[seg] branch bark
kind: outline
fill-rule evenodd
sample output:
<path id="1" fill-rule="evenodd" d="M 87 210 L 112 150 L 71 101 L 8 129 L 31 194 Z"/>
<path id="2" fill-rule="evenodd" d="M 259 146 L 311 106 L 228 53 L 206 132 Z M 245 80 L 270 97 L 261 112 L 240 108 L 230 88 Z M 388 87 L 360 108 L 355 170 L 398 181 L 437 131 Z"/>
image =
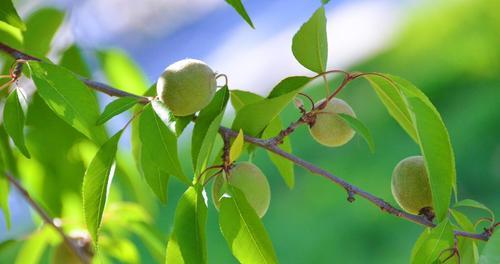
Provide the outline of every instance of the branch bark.
<path id="1" fill-rule="evenodd" d="M 280 139 L 280 136 L 266 140 L 245 135 L 244 140 L 249 143 L 265 149 L 274 153 L 315 174 L 325 178 L 345 189 L 348 195 L 347 199 L 351 202 L 354 201 L 354 196 L 356 195 L 361 197 L 372 203 L 383 211 L 395 216 L 415 223 L 427 227 L 435 227 L 435 224 L 423 216 L 410 214 L 396 208 L 382 199 L 349 183 L 346 181 L 302 159 L 282 150 L 276 146 L 276 141 Z M 118 89 L 105 84 L 85 79 L 81 80 L 90 88 L 103 93 L 113 96 L 121 97 L 125 96 L 140 97 L 143 104 L 148 102 L 149 98 L 132 94 Z M 490 228 L 481 233 L 473 233 L 455 230 L 454 233 L 455 235 L 483 241 L 488 241 L 498 223 L 496 223 Z M 38 59 L 29 55 L 0 43 L 0 49 L 17 59 L 32 60 L 40 61 Z M 221 126 L 218 131 L 223 135 L 231 137 L 236 137 L 239 133 L 228 128 Z M 299 121 L 292 124 L 293 128 L 291 132 L 303 122 Z"/>
<path id="2" fill-rule="evenodd" d="M 4 173 L 8 180 L 20 193 L 24 198 L 43 220 L 46 223 L 53 227 L 57 233 L 61 236 L 66 244 L 80 259 L 82 263 L 86 264 L 90 263 L 92 257 L 86 252 L 84 248 L 79 246 L 76 241 L 71 238 L 65 234 L 63 230 L 48 214 L 31 196 L 28 192 L 17 180 L 14 176 L 9 173 Z"/>

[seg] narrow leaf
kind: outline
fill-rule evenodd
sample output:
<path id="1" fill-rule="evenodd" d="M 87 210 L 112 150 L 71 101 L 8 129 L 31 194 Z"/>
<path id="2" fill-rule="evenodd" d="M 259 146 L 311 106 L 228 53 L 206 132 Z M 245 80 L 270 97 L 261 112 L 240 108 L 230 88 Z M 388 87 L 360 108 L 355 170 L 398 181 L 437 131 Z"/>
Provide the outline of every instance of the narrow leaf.
<path id="1" fill-rule="evenodd" d="M 24 51 L 25 51 L 33 55 L 44 56 L 49 52 L 53 38 L 58 30 L 64 19 L 64 13 L 57 9 L 53 8 L 42 8 L 31 14 L 26 21 L 27 29 L 23 34 L 24 36 Z"/>
<path id="2" fill-rule="evenodd" d="M 112 86 L 117 87 L 125 91 L 135 94 L 141 94 L 145 92 L 149 85 L 149 82 L 145 75 L 139 67 L 124 51 L 117 49 L 101 50 L 97 53 L 99 61 L 106 77 Z"/>
<path id="3" fill-rule="evenodd" d="M 271 241 L 260 219 L 247 201 L 243 193 L 235 187 L 228 186 L 231 197 L 224 196 L 222 197 L 219 216 L 219 223 L 222 233 L 228 244 L 233 254 L 240 263 L 278 263 L 278 261 Z"/>
<path id="4" fill-rule="evenodd" d="M 297 33 L 294 35 L 292 43 L 292 51 L 298 62 L 308 69 L 317 73 L 324 72 L 327 66 L 328 50 L 325 10 L 323 6 L 316 10 L 306 23 L 304 23 Z"/>
<path id="5" fill-rule="evenodd" d="M 382 77 L 378 76 L 368 75 L 363 76 L 368 80 L 374 90 L 390 114 L 406 132 L 418 145 L 418 140 L 416 131 L 411 118 L 410 113 L 403 94 L 393 82 Z"/>
<path id="6" fill-rule="evenodd" d="M 480 264 L 496 264 L 500 263 L 500 231 L 496 230 L 490 238 L 483 249 L 479 261 Z"/>
<path id="7" fill-rule="evenodd" d="M 476 241 L 472 239 L 462 237 L 458 237 L 458 247 L 460 254 L 460 256 L 462 263 L 477 263 L 479 258 L 478 250 Z M 450 209 L 450 213 L 453 217 L 457 223 L 464 231 L 471 232 L 475 232 L 474 224 L 471 222 L 467 216 L 454 209 Z"/>
<path id="8" fill-rule="evenodd" d="M 246 105 L 260 101 L 264 99 L 264 97 L 248 91 L 236 90 L 231 90 L 231 103 L 237 112 L 238 111 Z"/>
<path id="9" fill-rule="evenodd" d="M 347 114 L 339 113 L 338 115 L 345 121 L 358 133 L 364 138 L 367 143 L 369 147 L 371 152 L 374 153 L 375 151 L 375 146 L 373 138 L 369 130 L 361 121 L 356 118 L 352 116 Z"/>
<path id="10" fill-rule="evenodd" d="M 240 130 L 237 137 L 235 139 L 231 146 L 230 151 L 230 161 L 231 163 L 237 160 L 240 156 L 243 150 L 244 142 L 244 137 L 243 130 L 240 129 Z"/>
<path id="11" fill-rule="evenodd" d="M 0 21 L 6 22 L 6 23 L 18 28 L 21 30 L 26 30 L 26 26 L 18 14 L 11 0 L 0 0 Z"/>
<path id="12" fill-rule="evenodd" d="M 246 103 L 237 113 L 232 126 L 233 131 L 242 129 L 247 134 L 251 136 L 259 136 L 260 134 L 274 118 L 276 118 L 281 112 L 293 99 L 296 95 L 305 86 L 306 82 L 294 80 L 294 77 L 289 77 L 279 83 L 276 87 L 285 87 L 273 89 L 274 93 L 272 98 L 266 98 L 259 101 L 257 96 L 248 93 L 244 94 L 246 98 L 244 99 L 251 99 L 253 103 Z M 242 104 L 242 101 L 237 103 Z"/>
<path id="13" fill-rule="evenodd" d="M 98 143 L 104 142 L 106 137 L 104 129 L 95 125 L 99 114 L 99 110 L 95 96 L 74 74 L 62 67 L 56 65 L 40 62 L 30 62 L 29 65 L 32 71 L 32 77 L 37 89 L 38 93 L 51 109 L 55 113 L 63 120 L 86 136 Z"/>
<path id="14" fill-rule="evenodd" d="M 23 244 L 17 254 L 14 264 L 37 264 L 42 262 L 43 256 L 45 252 L 46 252 L 50 242 L 50 237 L 53 231 L 48 228 L 42 228 L 42 229 L 34 232 Z"/>
<path id="15" fill-rule="evenodd" d="M 168 185 L 169 177 L 168 173 L 162 171 L 160 167 L 153 162 L 153 158 L 149 156 L 151 154 L 146 150 L 144 149 L 140 152 L 142 153 L 141 158 L 141 165 L 143 174 L 146 181 L 156 195 L 163 204 L 167 203 L 167 189 Z"/>
<path id="16" fill-rule="evenodd" d="M 271 161 L 276 167 L 280 173 L 285 182 L 290 189 L 294 187 L 295 178 L 294 171 L 294 163 L 272 152 L 267 151 Z M 271 123 L 267 126 L 262 135 L 263 139 L 268 139 L 278 135 L 283 128 L 282 119 L 278 116 L 270 122 Z M 289 137 L 285 137 L 282 144 L 278 145 L 279 148 L 291 154 L 292 148 L 291 143 Z"/>
<path id="17" fill-rule="evenodd" d="M 8 143 L 8 139 L 5 134 L 5 138 L 0 136 L 0 142 L 1 146 L 0 151 L 0 209 L 3 214 L 5 221 L 7 229 L 10 229 L 11 225 L 11 221 L 9 205 L 9 182 L 5 174 L 5 172 L 8 166 L 6 158 L 3 150 L 3 146 Z M 3 127 L 0 127 L 0 131 L 3 131 Z"/>
<path id="18" fill-rule="evenodd" d="M 494 212 L 483 204 L 474 200 L 470 199 L 465 199 L 455 203 L 454 207 L 456 208 L 459 207 L 468 207 L 480 209 L 487 211 L 491 216 L 492 217 L 492 221 L 495 222 L 495 217 Z"/>
<path id="19" fill-rule="evenodd" d="M 96 122 L 96 125 L 100 125 L 103 124 L 115 116 L 129 109 L 133 106 L 138 103 L 138 98 L 132 97 L 121 97 L 108 104 L 105 108 L 103 112 L 99 117 Z"/>
<path id="20" fill-rule="evenodd" d="M 232 6 L 240 15 L 253 29 L 255 28 L 251 20 L 241 1 L 242 0 L 226 0 L 226 2 Z"/>
<path id="21" fill-rule="evenodd" d="M 202 110 L 199 114 L 194 127 L 192 137 L 192 146 L 191 151 L 194 170 L 196 175 L 202 171 L 203 171 L 210 157 L 209 156 L 212 150 L 214 142 L 218 132 L 219 127 L 223 117 L 229 97 L 229 91 L 226 85 L 217 92 L 209 105 Z"/>
<path id="22" fill-rule="evenodd" d="M 453 245 L 453 229 L 451 223 L 447 220 L 443 220 L 439 225 L 432 229 L 428 228 L 425 229 L 426 235 L 422 236 L 422 240 L 416 241 L 419 247 L 416 251 L 414 248 L 415 253 L 412 258 L 411 263 L 418 264 L 428 264 L 432 263 L 437 260 L 441 252 L 449 248 Z"/>
<path id="23" fill-rule="evenodd" d="M 297 88 L 298 87 L 302 87 L 306 85 L 310 80 L 311 82 L 311 78 L 304 76 L 292 76 L 284 79 L 279 82 L 271 91 L 267 98 L 272 98 L 281 96 L 291 92 L 294 92 Z"/>
<path id="24" fill-rule="evenodd" d="M 139 124 L 139 131 L 141 142 L 143 146 L 142 150 L 148 151 L 148 155 L 152 160 L 161 170 L 178 178 L 183 182 L 189 183 L 189 181 L 182 170 L 178 156 L 177 147 L 177 136 L 171 131 L 154 111 L 151 105 L 147 105 L 140 117 Z"/>
<path id="25" fill-rule="evenodd" d="M 103 213 L 107 199 L 111 181 L 113 177 L 115 165 L 114 164 L 118 142 L 124 130 L 121 130 L 100 147 L 96 155 L 95 155 L 85 173 L 82 188 L 83 190 L 82 195 L 85 219 L 89 232 L 93 239 L 95 244 L 97 245 L 98 239 L 98 232 L 101 224 Z"/>
<path id="26" fill-rule="evenodd" d="M 75 43 L 69 47 L 63 52 L 61 60 L 59 64 L 64 67 L 81 76 L 89 78 L 91 77 L 91 73 L 89 68 L 80 48 Z"/>
<path id="27" fill-rule="evenodd" d="M 3 116 L 5 129 L 7 133 L 12 139 L 22 154 L 28 158 L 30 158 L 30 154 L 25 144 L 24 134 L 24 130 L 25 118 L 23 110 L 19 100 L 18 94 L 18 90 L 16 89 L 11 92 L 7 98 L 4 108 Z"/>
<path id="28" fill-rule="evenodd" d="M 167 244 L 166 263 L 207 263 L 206 225 L 207 219 L 207 206 L 202 194 L 202 189 L 198 190 L 194 187 L 190 187 L 182 196 L 177 206 L 175 214 L 173 231 Z"/>
<path id="29" fill-rule="evenodd" d="M 177 136 L 180 136 L 185 129 L 193 120 L 193 119 L 195 115 L 193 114 L 194 115 L 176 117 L 175 126 L 175 132 Z"/>

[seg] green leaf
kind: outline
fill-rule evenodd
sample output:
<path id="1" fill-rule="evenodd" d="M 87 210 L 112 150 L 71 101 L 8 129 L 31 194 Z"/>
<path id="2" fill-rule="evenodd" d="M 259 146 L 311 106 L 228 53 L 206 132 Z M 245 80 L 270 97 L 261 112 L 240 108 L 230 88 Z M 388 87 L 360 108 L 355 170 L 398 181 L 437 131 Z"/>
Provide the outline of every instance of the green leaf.
<path id="1" fill-rule="evenodd" d="M 305 82 L 297 82 L 294 77 L 289 77 L 279 83 L 276 87 L 285 87 L 287 88 L 272 89 L 280 92 L 274 93 L 280 95 L 270 98 L 266 98 L 258 101 L 256 96 L 249 96 L 249 93 L 245 94 L 246 100 L 250 97 L 254 102 L 245 104 L 237 113 L 232 126 L 233 131 L 242 129 L 247 135 L 254 136 L 258 136 L 272 120 L 278 116 L 279 114 L 304 86 Z"/>
<path id="2" fill-rule="evenodd" d="M 308 69 L 317 73 L 324 72 L 327 66 L 328 50 L 325 10 L 323 6 L 316 10 L 314 14 L 310 17 L 308 21 L 302 25 L 298 32 L 294 35 L 292 43 L 292 51 L 298 62 Z"/>
<path id="3" fill-rule="evenodd" d="M 104 142 L 106 137 L 104 129 L 95 125 L 99 114 L 99 108 L 95 97 L 91 90 L 86 87 L 73 73 L 59 66 L 42 62 L 28 62 L 32 72 L 32 77 L 37 89 L 38 93 L 52 110 L 56 114 L 67 123 L 86 136 L 98 143 Z"/>
<path id="4" fill-rule="evenodd" d="M 418 249 L 414 248 L 413 251 L 416 253 L 412 256 L 411 263 L 418 264 L 427 264 L 432 263 L 437 260 L 441 252 L 453 246 L 453 229 L 451 223 L 446 219 L 437 226 L 431 229 L 427 227 L 424 231 L 425 235 L 422 235 L 417 242 Z"/>
<path id="5" fill-rule="evenodd" d="M 278 261 L 271 241 L 260 219 L 247 201 L 243 193 L 235 187 L 228 185 L 228 189 L 230 193 L 230 197 L 224 196 L 222 197 L 219 216 L 219 223 L 222 233 L 228 244 L 233 254 L 240 263 L 278 263 Z"/>
<path id="6" fill-rule="evenodd" d="M 23 244 L 21 248 L 16 257 L 14 264 L 37 264 L 42 262 L 42 258 L 48 247 L 50 242 L 51 236 L 53 235 L 53 231 L 48 228 L 44 228 L 34 232 Z"/>
<path id="7" fill-rule="evenodd" d="M 479 258 L 478 250 L 476 242 L 472 239 L 462 237 L 458 237 L 458 247 L 462 263 L 477 263 Z M 471 222 L 467 216 L 454 209 L 450 209 L 450 213 L 453 217 L 457 223 L 464 231 L 471 232 L 475 232 L 474 224 Z"/>
<path id="8" fill-rule="evenodd" d="M 311 82 L 311 78 L 304 76 L 292 76 L 284 79 L 279 82 L 271 91 L 267 98 L 273 98 L 281 96 L 291 92 L 294 92 L 297 88 L 298 87 L 302 87 L 306 85 L 310 80 Z"/>
<path id="9" fill-rule="evenodd" d="M 18 90 L 16 89 L 11 92 L 7 98 L 4 108 L 3 116 L 5 129 L 8 135 L 11 137 L 15 144 L 24 156 L 30 159 L 30 154 L 25 144 L 24 134 L 24 130 L 25 118 L 23 110 L 19 100 L 18 94 Z"/>
<path id="10" fill-rule="evenodd" d="M 266 151 L 268 154 L 272 162 L 276 167 L 280 173 L 285 182 L 290 189 L 294 187 L 295 178 L 294 173 L 294 163 L 270 151 Z M 268 139 L 274 137 L 279 134 L 283 128 L 282 119 L 278 116 L 270 122 L 270 123 L 263 132 L 262 137 L 264 139 Z M 282 144 L 279 144 L 278 147 L 286 152 L 291 153 L 292 149 L 290 139 L 289 137 L 285 137 Z"/>
<path id="11" fill-rule="evenodd" d="M 265 98 L 259 95 L 258 95 L 251 92 L 239 90 L 232 90 L 230 91 L 231 95 L 231 103 L 237 112 L 238 111 L 246 105 L 260 101 L 264 99 Z"/>
<path id="12" fill-rule="evenodd" d="M 369 75 L 363 75 L 369 82 L 384 105 L 387 109 L 389 113 L 398 123 L 414 141 L 418 144 L 418 139 L 416 131 L 411 118 L 410 113 L 403 94 L 393 82 L 384 78 L 379 76 Z"/>
<path id="13" fill-rule="evenodd" d="M 240 129 L 240 130 L 237 136 L 232 144 L 230 148 L 230 155 L 229 153 L 230 163 L 231 163 L 235 161 L 240 157 L 243 150 L 244 144 L 244 137 L 243 130 Z"/>
<path id="14" fill-rule="evenodd" d="M 108 50 L 104 50 L 97 53 L 99 61 L 106 77 L 112 86 L 117 87 L 122 90 L 135 94 L 141 94 L 145 92 L 149 85 L 149 82 L 142 71 L 137 65 L 124 51 L 117 49 L 110 49 Z"/>
<path id="15" fill-rule="evenodd" d="M 322 4 L 325 5 L 329 3 L 331 1 L 329 0 L 321 0 Z"/>
<path id="16" fill-rule="evenodd" d="M 26 26 L 18 14 L 11 0 L 0 0 L 0 21 L 3 21 L 11 25 L 20 29 L 21 30 L 26 30 Z"/>
<path id="17" fill-rule="evenodd" d="M 98 232 L 101 224 L 104 208 L 106 203 L 111 181 L 114 173 L 114 163 L 117 150 L 117 144 L 124 130 L 121 130 L 101 146 L 89 165 L 85 173 L 82 188 L 82 196 L 85 219 L 89 232 L 97 246 L 98 239 Z"/>
<path id="18" fill-rule="evenodd" d="M 162 203 L 167 203 L 167 191 L 169 176 L 169 174 L 165 172 L 158 166 L 153 162 L 153 158 L 149 156 L 151 154 L 147 150 L 146 151 L 143 146 L 141 153 L 141 162 L 142 170 L 145 180 Z"/>
<path id="19" fill-rule="evenodd" d="M 63 52 L 61 60 L 59 64 L 64 67 L 81 76 L 89 78 L 91 75 L 89 68 L 83 56 L 81 49 L 76 45 L 74 44 L 69 47 Z"/>
<path id="20" fill-rule="evenodd" d="M 3 213 L 7 229 L 11 229 L 11 221 L 9 205 L 9 182 L 5 174 L 8 167 L 8 159 L 4 150 L 5 147 L 9 148 L 9 144 L 8 137 L 3 127 L 4 126 L 0 126 L 0 168 L 0 209 Z"/>
<path id="21" fill-rule="evenodd" d="M 494 212 L 483 204 L 474 200 L 470 199 L 464 199 L 454 204 L 455 209 L 456 208 L 461 207 L 468 207 L 480 209 L 487 211 L 491 216 L 492 218 L 492 222 L 495 222 L 495 217 Z"/>
<path id="22" fill-rule="evenodd" d="M 180 136 L 185 129 L 193 120 L 193 119 L 195 115 L 193 114 L 194 115 L 184 116 L 179 116 L 175 118 L 175 132 L 177 136 Z"/>
<path id="23" fill-rule="evenodd" d="M 166 263 L 207 263 L 207 249 L 205 228 L 207 220 L 207 206 L 203 197 L 201 188 L 198 190 L 190 186 L 182 196 L 177 206 L 175 214 L 173 231 L 167 244 Z"/>
<path id="24" fill-rule="evenodd" d="M 0 42 L 7 45 L 17 49 L 22 49 L 23 47 L 23 35 L 21 30 L 17 28 L 6 23 L 0 21 Z M 6 66 L 7 65 L 2 66 L 5 68 Z"/>
<path id="25" fill-rule="evenodd" d="M 479 261 L 480 264 L 496 264 L 500 263 L 500 231 L 496 230 L 490 238 L 483 249 Z"/>
<path id="26" fill-rule="evenodd" d="M 27 29 L 24 33 L 24 41 L 25 51 L 33 55 L 44 56 L 49 52 L 53 38 L 63 21 L 64 17 L 64 13 L 54 8 L 44 8 L 36 11 L 26 20 Z"/>
<path id="27" fill-rule="evenodd" d="M 254 30 L 255 28 L 246 10 L 241 1 L 242 0 L 226 0 L 226 2 L 232 6 L 238 13 Z"/>
<path id="28" fill-rule="evenodd" d="M 179 161 L 177 149 L 177 137 L 165 124 L 158 116 L 153 109 L 151 105 L 147 105 L 140 117 L 139 124 L 139 129 L 140 139 L 143 146 L 142 150 L 145 150 L 152 159 L 154 163 L 158 167 L 163 171 L 178 178 L 183 182 L 189 184 L 189 181 L 183 172 Z"/>
<path id="29" fill-rule="evenodd" d="M 374 153 L 375 151 L 375 146 L 372 135 L 371 134 L 369 130 L 361 121 L 356 118 L 352 116 L 347 114 L 339 113 L 338 115 L 346 122 L 358 133 L 364 138 L 367 143 L 369 147 L 371 152 Z"/>
<path id="30" fill-rule="evenodd" d="M 216 93 L 216 94 L 208 106 L 201 110 L 194 126 L 192 137 L 192 146 L 191 148 L 192 160 L 195 173 L 197 175 L 204 170 L 210 157 L 209 157 L 212 150 L 215 139 L 226 108 L 229 97 L 229 91 L 226 85 Z"/>
<path id="31" fill-rule="evenodd" d="M 138 98 L 134 97 L 121 97 L 108 104 L 105 108 L 102 114 L 101 114 L 96 122 L 96 125 L 100 125 L 103 124 L 115 116 L 129 109 L 133 106 L 138 103 Z"/>

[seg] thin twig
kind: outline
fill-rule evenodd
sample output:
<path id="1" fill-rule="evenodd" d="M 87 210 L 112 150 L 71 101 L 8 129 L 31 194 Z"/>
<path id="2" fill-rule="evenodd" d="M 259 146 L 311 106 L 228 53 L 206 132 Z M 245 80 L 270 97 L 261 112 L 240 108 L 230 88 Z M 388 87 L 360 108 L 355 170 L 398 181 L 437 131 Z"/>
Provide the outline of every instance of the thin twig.
<path id="1" fill-rule="evenodd" d="M 426 227 L 435 227 L 435 224 L 423 216 L 410 214 L 394 207 L 380 198 L 357 187 L 334 175 L 302 159 L 284 151 L 277 147 L 274 139 L 266 140 L 245 135 L 244 140 L 249 143 L 258 146 L 274 153 L 302 167 L 315 174 L 322 176 L 336 184 L 342 187 L 349 192 L 349 197 L 354 198 L 355 194 L 371 202 L 382 210 L 397 217 L 407 220 Z M 107 94 L 113 96 L 133 96 L 140 97 L 101 83 L 89 80 L 84 80 L 85 84 L 90 88 Z M 492 227 L 487 229 L 481 233 L 473 233 L 455 230 L 454 233 L 456 236 L 460 236 L 478 240 L 488 241 L 489 237 L 492 235 L 499 223 L 494 223 Z M 16 58 L 20 58 L 26 60 L 33 60 L 40 61 L 36 58 L 9 47 L 4 44 L 0 43 L 0 49 Z M 226 142 L 229 137 L 235 138 L 239 133 L 225 127 L 221 126 L 218 131 L 223 137 Z M 333 72 L 339 72 L 343 73 L 347 76 L 343 83 L 348 79 L 355 79 L 363 74 L 354 74 L 349 78 L 349 73 L 338 70 L 334 70 L 320 74 L 316 77 Z M 144 96 L 140 103 L 145 104 L 150 100 Z M 338 93 L 343 88 L 336 88 Z M 341 84 L 341 87 L 346 86 Z"/>
<path id="2" fill-rule="evenodd" d="M 77 257 L 85 264 L 90 263 L 91 258 L 88 254 L 83 247 L 79 247 L 76 243 L 76 241 L 66 235 L 60 226 L 56 224 L 52 218 L 48 214 L 31 196 L 25 188 L 9 173 L 5 173 L 5 175 L 12 184 L 21 194 L 30 205 L 37 213 L 43 220 L 46 223 L 53 227 L 58 234 L 62 237 L 67 246 L 75 252 Z"/>

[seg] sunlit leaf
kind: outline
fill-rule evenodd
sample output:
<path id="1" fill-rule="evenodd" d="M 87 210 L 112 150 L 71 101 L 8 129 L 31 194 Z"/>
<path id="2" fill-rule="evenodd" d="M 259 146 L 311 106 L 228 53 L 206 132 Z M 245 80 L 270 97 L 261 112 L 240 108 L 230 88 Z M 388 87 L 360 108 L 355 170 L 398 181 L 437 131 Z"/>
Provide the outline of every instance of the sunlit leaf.
<path id="1" fill-rule="evenodd" d="M 429 264 L 434 262 L 440 255 L 442 251 L 447 249 L 453 246 L 453 229 L 451 224 L 448 220 L 444 220 L 437 226 L 433 228 L 427 228 L 423 231 L 427 234 L 421 236 L 422 240 L 421 241 L 420 237 L 416 244 L 419 246 L 418 249 L 414 248 L 413 251 L 416 253 L 412 255 L 411 263 L 416 264 Z"/>
<path id="2" fill-rule="evenodd" d="M 398 123 L 417 144 L 418 142 L 417 134 L 411 118 L 410 113 L 403 94 L 391 81 L 379 76 L 369 75 L 363 76 L 368 80 L 380 99 L 387 109 L 389 113 Z"/>
<path id="3" fill-rule="evenodd" d="M 271 91 L 267 98 L 273 98 L 281 96 L 291 92 L 294 92 L 298 87 L 302 87 L 306 85 L 310 80 L 311 82 L 311 78 L 304 76 L 292 76 L 284 79 L 279 82 Z"/>
<path id="4" fill-rule="evenodd" d="M 144 149 L 141 152 L 141 161 L 142 171 L 145 179 L 147 183 L 162 203 L 167 203 L 167 190 L 169 178 L 169 175 L 153 162 L 153 158 L 149 156 L 151 153 Z"/>
<path id="5" fill-rule="evenodd" d="M 143 146 L 142 151 L 146 150 L 148 152 L 148 156 L 152 159 L 155 165 L 165 172 L 179 178 L 182 182 L 189 183 L 189 181 L 183 172 L 179 160 L 177 148 L 177 137 L 165 124 L 155 112 L 151 105 L 147 105 L 141 114 L 139 122 L 139 130 L 141 142 Z"/>
<path id="6" fill-rule="evenodd" d="M 113 101 L 106 106 L 103 112 L 99 117 L 96 122 L 97 126 L 103 124 L 115 116 L 129 109 L 133 106 L 138 103 L 138 98 L 134 97 L 122 97 Z"/>
<path id="7" fill-rule="evenodd" d="M 207 220 L 207 206 L 202 194 L 202 189 L 198 190 L 194 187 L 190 187 L 182 196 L 177 206 L 175 214 L 173 230 L 167 245 L 166 263 L 207 263 L 207 248 L 205 227 Z"/>
<path id="8" fill-rule="evenodd" d="M 114 172 L 116 151 L 118 142 L 122 134 L 123 130 L 121 130 L 102 145 L 85 172 L 82 190 L 82 195 L 85 219 L 89 232 L 93 239 L 96 245 L 98 241 L 98 232 L 100 227 L 105 206 L 111 182 Z"/>
<path id="9" fill-rule="evenodd" d="M 241 1 L 242 0 L 226 0 L 226 2 L 232 6 L 249 25 L 253 28 L 255 28 L 251 20 Z"/>
<path id="10" fill-rule="evenodd" d="M 209 159 L 209 156 L 212 150 L 215 139 L 218 133 L 218 130 L 224 114 L 229 97 L 229 91 L 226 85 L 217 92 L 209 105 L 202 110 L 197 117 L 192 136 L 192 145 L 191 149 L 192 159 L 195 174 L 197 174 L 204 170 Z"/>
<path id="11" fill-rule="evenodd" d="M 293 188 L 295 180 L 294 169 L 294 163 L 289 160 L 282 157 L 272 152 L 268 151 L 267 152 L 272 162 L 276 167 L 280 173 L 285 182 L 289 188 Z M 278 116 L 270 122 L 270 123 L 263 132 L 262 136 L 264 139 L 268 139 L 277 136 L 283 128 L 282 119 Z M 285 137 L 282 143 L 278 145 L 279 148 L 289 153 L 293 152 L 292 151 L 291 143 L 289 137 Z"/>
<path id="12" fill-rule="evenodd" d="M 105 132 L 102 127 L 95 126 L 99 114 L 99 110 L 95 96 L 74 74 L 64 68 L 51 64 L 40 62 L 30 62 L 29 64 L 32 71 L 32 77 L 39 94 L 53 111 L 62 119 L 67 123 L 91 139 L 99 143 L 104 142 L 106 137 Z"/>
<path id="13" fill-rule="evenodd" d="M 223 196 L 221 202 L 219 217 L 219 224 L 223 235 L 234 256 L 237 258 L 240 263 L 278 263 L 278 261 L 271 241 L 260 219 L 254 210 L 247 201 L 243 193 L 234 186 L 227 186 L 231 196 Z"/>
<path id="14" fill-rule="evenodd" d="M 264 99 L 265 98 L 261 96 L 248 91 L 236 90 L 232 90 L 230 91 L 231 95 L 231 103 L 237 112 L 238 111 L 246 105 L 260 101 Z"/>
<path id="15" fill-rule="evenodd" d="M 26 30 L 26 26 L 18 14 L 11 0 L 0 0 L 0 21 L 3 21 L 9 24 L 22 30 Z"/>
<path id="16" fill-rule="evenodd" d="M 375 151 L 375 146 L 373 138 L 369 130 L 361 121 L 354 117 L 350 115 L 342 113 L 337 114 L 346 122 L 348 123 L 351 128 L 352 128 L 364 138 L 367 143 L 369 147 L 371 152 L 374 153 Z"/>
<path id="17" fill-rule="evenodd" d="M 4 108 L 3 115 L 4 125 L 6 131 L 9 135 L 22 154 L 28 158 L 30 158 L 30 154 L 27 148 L 25 143 L 24 134 L 25 116 L 21 105 L 19 99 L 18 94 L 18 90 L 14 89 L 7 98 Z"/>
<path id="18" fill-rule="evenodd" d="M 17 28 L 6 23 L 0 21 L 0 42 L 14 48 L 18 49 L 22 49 L 23 47 L 23 35 L 21 30 Z M 5 64 L 4 69 L 6 66 Z"/>
<path id="19" fill-rule="evenodd" d="M 479 263 L 482 264 L 496 264 L 500 263 L 500 231 L 497 229 L 489 239 L 489 240 L 484 247 L 480 257 L 479 259 Z"/>
<path id="20" fill-rule="evenodd" d="M 34 232 L 23 244 L 15 260 L 14 264 L 37 264 L 41 262 L 42 258 L 48 247 L 50 242 L 50 238 L 53 234 L 53 231 L 48 228 L 44 228 Z"/>
<path id="21" fill-rule="evenodd" d="M 52 8 L 44 8 L 38 10 L 29 16 L 26 22 L 27 30 L 23 33 L 24 37 L 24 41 L 25 51 L 33 55 L 44 56 L 49 52 L 53 38 L 63 21 L 64 13 L 59 10 Z"/>
<path id="22" fill-rule="evenodd" d="M 244 135 L 242 130 L 240 128 L 240 130 L 237 136 L 232 144 L 230 149 L 229 158 L 231 163 L 237 160 L 240 156 L 243 150 L 244 142 Z"/>
<path id="23" fill-rule="evenodd" d="M 232 126 L 233 131 L 242 129 L 245 133 L 251 136 L 258 136 L 273 119 L 277 117 L 280 113 L 293 99 L 296 95 L 304 86 L 306 82 L 300 81 L 296 81 L 295 77 L 289 77 L 279 83 L 276 87 L 283 87 L 285 88 L 273 89 L 275 97 L 267 98 L 261 100 L 257 100 L 258 97 L 253 96 L 249 93 L 243 93 L 247 99 L 252 99 L 253 103 L 245 103 L 243 107 L 238 110 Z M 240 104 L 245 102 L 237 102 Z"/>
<path id="24" fill-rule="evenodd" d="M 106 77 L 111 85 L 125 91 L 135 94 L 141 94 L 145 92 L 149 85 L 149 82 L 140 68 L 136 64 L 124 51 L 117 49 L 101 50 L 97 53 L 99 61 Z"/>
<path id="25" fill-rule="evenodd" d="M 325 71 L 327 65 L 328 53 L 325 10 L 323 6 L 316 10 L 314 14 L 310 17 L 308 21 L 302 25 L 298 32 L 294 35 L 292 43 L 292 51 L 298 62 L 308 69 L 317 73 L 320 73 Z"/>
<path id="26" fill-rule="evenodd" d="M 454 204 L 454 206 L 455 208 L 460 207 L 468 207 L 480 209 L 487 211 L 491 216 L 493 222 L 495 221 L 495 217 L 494 212 L 483 204 L 474 200 L 470 199 L 464 199 Z"/>

